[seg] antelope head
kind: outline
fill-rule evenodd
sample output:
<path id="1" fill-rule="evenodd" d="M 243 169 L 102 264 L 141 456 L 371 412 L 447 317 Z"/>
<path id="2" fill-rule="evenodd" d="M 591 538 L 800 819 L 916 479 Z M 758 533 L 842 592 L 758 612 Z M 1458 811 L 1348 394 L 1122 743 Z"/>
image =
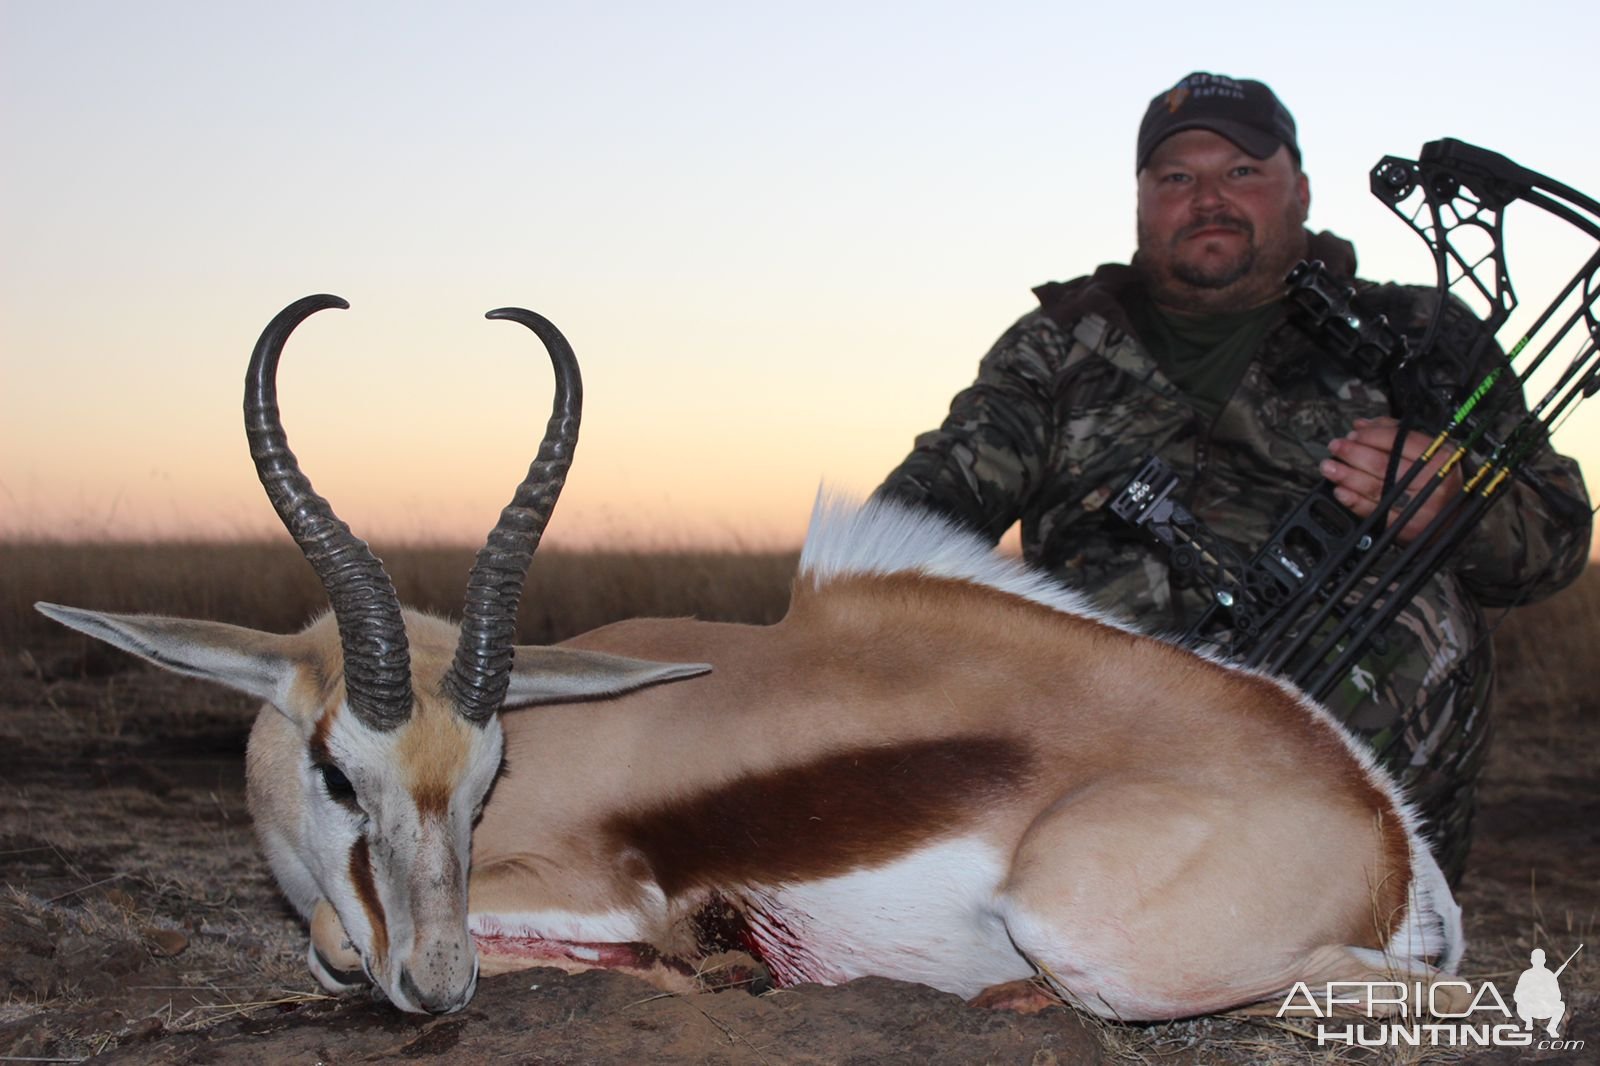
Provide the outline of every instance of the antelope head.
<path id="1" fill-rule="evenodd" d="M 358 980 L 358 969 L 396 1005 L 408 1011 L 447 1012 L 462 1008 L 476 989 L 477 961 L 467 926 L 467 878 L 472 826 L 502 762 L 501 708 L 614 695 L 651 683 L 703 673 L 707 665 L 656 663 L 559 648 L 514 646 L 515 618 L 526 573 L 569 468 L 580 422 L 581 386 L 573 350 L 552 324 L 533 312 L 507 307 L 487 316 L 522 323 L 542 340 L 555 366 L 555 405 L 539 452 L 471 568 L 460 627 L 403 608 L 383 564 L 316 493 L 289 449 L 278 411 L 275 376 L 283 346 L 295 327 L 317 310 L 349 305 L 337 296 L 319 295 L 297 301 L 271 320 L 254 349 L 247 374 L 244 412 L 251 452 L 267 496 L 328 592 L 332 613 L 295 635 L 275 635 L 213 622 L 89 611 L 41 603 L 37 608 L 54 619 L 173 671 L 226 684 L 266 701 L 249 742 L 249 793 L 257 833 L 281 887 L 313 927 L 308 962 L 323 986 L 341 992 Z"/>

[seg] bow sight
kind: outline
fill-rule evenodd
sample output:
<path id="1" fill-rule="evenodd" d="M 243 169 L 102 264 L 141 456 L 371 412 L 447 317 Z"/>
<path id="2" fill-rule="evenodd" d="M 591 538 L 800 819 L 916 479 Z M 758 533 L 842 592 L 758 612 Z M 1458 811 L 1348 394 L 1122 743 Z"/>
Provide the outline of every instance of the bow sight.
<path id="1" fill-rule="evenodd" d="M 1497 154 L 1453 139 L 1426 143 L 1416 162 L 1387 155 L 1371 172 L 1371 190 L 1426 242 L 1436 263 L 1438 300 L 1427 326 L 1408 335 L 1381 316 L 1363 316 L 1351 304 L 1357 290 L 1333 279 L 1320 262 L 1300 263 L 1288 277 L 1290 314 L 1353 372 L 1369 380 L 1387 380 L 1400 420 L 1400 435 L 1417 428 L 1434 434 L 1423 456 L 1403 470 L 1395 448 L 1379 504 L 1364 520 L 1339 505 L 1326 481 L 1307 495 L 1250 558 L 1212 531 L 1180 502 L 1181 478 L 1153 456 L 1111 503 L 1113 511 L 1168 547 L 1173 571 L 1191 576 L 1211 591 L 1211 603 L 1182 636 L 1183 642 L 1288 678 L 1319 700 L 1326 698 L 1361 655 L 1383 649 L 1383 629 L 1462 543 L 1514 480 L 1532 487 L 1556 519 L 1582 530 L 1588 521 L 1589 505 L 1549 485 L 1523 464 L 1547 443 L 1551 428 L 1600 386 L 1600 327 L 1594 314 L 1600 291 L 1600 203 Z M 1483 380 L 1464 380 L 1518 307 L 1505 257 L 1503 211 L 1516 200 L 1541 208 L 1597 241 L 1596 249 Z M 1463 485 L 1419 535 L 1402 544 L 1396 538 L 1459 462 Z M 1524 414 L 1520 402 L 1526 384 L 1559 350 L 1567 360 L 1551 385 Z M 1462 310 L 1466 302 L 1488 307 L 1480 319 Z M 1436 471 L 1427 468 L 1439 454 L 1446 458 Z"/>

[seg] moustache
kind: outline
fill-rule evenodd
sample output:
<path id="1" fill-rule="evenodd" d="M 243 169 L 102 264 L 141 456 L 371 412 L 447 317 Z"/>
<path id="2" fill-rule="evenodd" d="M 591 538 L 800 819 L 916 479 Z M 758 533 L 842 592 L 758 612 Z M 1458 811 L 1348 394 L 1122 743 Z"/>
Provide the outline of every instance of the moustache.
<path id="1" fill-rule="evenodd" d="M 1237 231 L 1253 241 L 1254 229 L 1253 225 L 1248 219 L 1224 214 L 1218 214 L 1199 219 L 1179 229 L 1174 237 L 1174 244 L 1204 230 L 1220 228 Z"/>

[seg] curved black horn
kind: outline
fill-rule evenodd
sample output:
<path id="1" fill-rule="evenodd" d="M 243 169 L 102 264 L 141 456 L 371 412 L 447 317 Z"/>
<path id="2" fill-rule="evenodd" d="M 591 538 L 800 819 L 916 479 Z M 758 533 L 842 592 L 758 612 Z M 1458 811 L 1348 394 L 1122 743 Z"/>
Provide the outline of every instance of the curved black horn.
<path id="1" fill-rule="evenodd" d="M 328 502 L 316 493 L 288 446 L 279 413 L 275 376 L 283 346 L 294 329 L 315 311 L 350 306 L 341 297 L 315 294 L 292 303 L 271 320 L 256 343 L 246 375 L 244 410 L 247 435 L 258 475 L 273 506 L 323 584 L 332 604 L 342 644 L 348 705 L 361 720 L 378 729 L 393 729 L 409 717 L 412 701 L 408 644 L 397 594 L 380 560 L 333 512 Z"/>
<path id="2" fill-rule="evenodd" d="M 518 308 L 503 308 L 488 312 L 487 318 L 517 321 L 535 333 L 547 349 L 555 371 L 555 395 L 551 417 L 534 462 L 479 553 L 469 577 L 460 642 L 443 686 L 461 715 L 475 722 L 484 723 L 500 708 L 508 688 L 513 656 L 517 611 L 528 567 L 562 488 L 577 440 L 582 400 L 581 378 L 573 349 L 555 326 L 538 314 Z"/>

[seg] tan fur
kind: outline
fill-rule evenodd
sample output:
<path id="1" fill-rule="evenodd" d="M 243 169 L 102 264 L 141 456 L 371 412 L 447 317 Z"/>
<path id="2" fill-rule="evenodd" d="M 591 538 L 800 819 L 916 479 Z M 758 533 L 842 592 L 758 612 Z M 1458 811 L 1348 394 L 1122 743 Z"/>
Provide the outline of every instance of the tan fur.
<path id="1" fill-rule="evenodd" d="M 618 623 L 575 639 L 570 646 L 654 659 L 713 663 L 712 674 L 597 704 L 504 714 L 508 770 L 474 838 L 473 911 L 494 913 L 550 907 L 590 912 L 640 907 L 642 884 L 657 884 L 668 897 L 649 940 L 681 945 L 709 886 L 803 880 L 891 858 L 901 837 L 928 841 L 974 825 L 1014 859 L 1006 890 L 1024 905 L 1067 928 L 1116 926 L 1123 932 L 1103 945 L 1084 939 L 1084 953 L 1119 971 L 1151 974 L 1152 992 L 1211 1011 L 1267 993 L 1295 971 L 1294 958 L 1342 945 L 1380 950 L 1397 927 L 1413 877 L 1401 815 L 1334 730 L 1277 685 L 1109 626 L 960 582 L 903 575 L 841 579 L 820 592 L 798 585 L 789 616 L 770 628 L 653 619 Z M 996 786 L 933 770 L 912 787 L 962 804 L 962 817 L 920 812 L 903 797 L 857 803 L 856 822 L 808 837 L 803 796 L 828 797 L 857 787 L 844 768 L 855 752 L 883 751 L 885 764 L 943 742 L 1008 754 L 1019 771 Z M 727 836 L 712 860 L 684 854 Z M 780 800 L 781 817 L 761 808 L 763 794 Z M 1175 971 L 1170 957 L 1179 943 L 1189 957 Z M 730 856 L 739 832 L 751 842 Z M 839 848 L 875 842 L 854 855 Z"/>
<path id="2" fill-rule="evenodd" d="M 1281 686 L 1097 621 L 964 581 L 903 574 L 797 582 L 789 615 L 772 627 L 641 619 L 602 628 L 554 649 L 518 653 L 531 678 L 566 676 L 551 692 L 625 695 L 502 712 L 498 721 L 473 726 L 439 692 L 458 637 L 455 625 L 407 610 L 415 703 L 405 723 L 375 733 L 344 709 L 338 634 L 328 618 L 289 638 L 163 619 L 98 618 L 161 645 L 164 665 L 193 654 L 192 672 L 284 698 L 257 718 L 248 758 L 251 811 L 280 885 L 314 926 L 310 964 L 327 987 L 343 987 L 350 940 L 383 990 L 412 1009 L 460 1009 L 476 983 L 460 899 L 466 808 L 486 788 L 503 728 L 505 765 L 473 837 L 467 901 L 473 914 L 555 922 L 552 928 L 601 930 L 590 943 L 577 933 L 479 939 L 483 973 L 541 964 L 625 966 L 674 988 L 703 960 L 746 945 L 751 917 L 751 896 L 887 868 L 972 841 L 1000 864 L 989 898 L 971 902 L 973 928 L 1003 920 L 990 981 L 999 985 L 1037 970 L 1064 999 L 1111 1017 L 1160 1019 L 1260 1001 L 1298 980 L 1366 975 L 1416 902 L 1415 842 L 1394 799 L 1331 723 Z M 340 762 L 370 803 L 380 781 L 401 784 L 398 840 L 364 825 L 348 850 L 312 861 L 307 812 L 317 804 L 350 831 L 364 813 L 323 779 L 322 765 Z M 712 673 L 657 685 L 659 663 L 711 663 Z M 922 979 L 974 995 L 966 973 L 932 973 Z M 247 660 L 236 674 L 208 665 L 237 652 Z M 413 865 L 394 865 L 399 845 L 418 848 Z M 623 667 L 592 652 L 656 661 Z M 1394 962 L 1402 973 L 1426 970 L 1419 956 Z M 80 611 L 71 623 L 101 626 Z"/>
<path id="3" fill-rule="evenodd" d="M 426 816 L 441 817 L 448 808 L 454 784 L 459 778 L 468 755 L 467 732 L 477 728 L 445 708 L 441 711 L 417 714 L 399 744 L 400 763 L 419 810 Z"/>
<path id="4" fill-rule="evenodd" d="M 428 684 L 416 693 L 414 710 L 399 739 L 397 751 L 399 768 L 424 817 L 442 817 L 448 806 L 455 783 L 459 780 L 468 758 L 470 733 L 479 728 L 464 720 L 437 690 L 437 678 L 442 677 L 454 653 L 458 632 L 454 625 L 429 615 L 407 611 L 414 676 Z"/>

